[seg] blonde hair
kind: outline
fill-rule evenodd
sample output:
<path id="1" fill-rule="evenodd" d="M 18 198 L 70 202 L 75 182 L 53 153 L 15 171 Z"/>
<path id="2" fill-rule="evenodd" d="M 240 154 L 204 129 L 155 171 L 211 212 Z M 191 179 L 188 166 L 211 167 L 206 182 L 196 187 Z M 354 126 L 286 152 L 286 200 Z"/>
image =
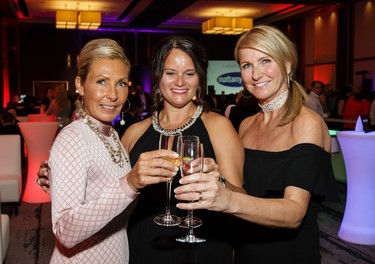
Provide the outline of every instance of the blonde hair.
<path id="1" fill-rule="evenodd" d="M 89 42 L 83 47 L 80 53 L 77 64 L 78 66 L 78 75 L 83 83 L 86 81 L 87 75 L 90 69 L 91 64 L 95 61 L 101 59 L 118 59 L 122 60 L 124 64 L 128 67 L 130 73 L 131 65 L 129 60 L 126 56 L 122 48 L 116 41 L 105 38 L 101 39 L 96 39 Z"/>
<path id="2" fill-rule="evenodd" d="M 286 78 L 290 77 L 289 97 L 283 107 L 283 114 L 280 125 L 284 125 L 293 121 L 296 116 L 300 113 L 303 103 L 307 99 L 307 95 L 303 86 L 293 79 L 298 63 L 297 52 L 294 43 L 285 35 L 281 31 L 274 27 L 266 25 L 259 25 L 242 35 L 237 42 L 235 48 L 234 57 L 239 64 L 239 58 L 238 54 L 240 49 L 255 49 L 268 55 L 274 59 L 280 69 L 280 71 L 285 73 Z M 289 74 L 287 71 L 287 66 L 289 62 L 291 68 Z"/>

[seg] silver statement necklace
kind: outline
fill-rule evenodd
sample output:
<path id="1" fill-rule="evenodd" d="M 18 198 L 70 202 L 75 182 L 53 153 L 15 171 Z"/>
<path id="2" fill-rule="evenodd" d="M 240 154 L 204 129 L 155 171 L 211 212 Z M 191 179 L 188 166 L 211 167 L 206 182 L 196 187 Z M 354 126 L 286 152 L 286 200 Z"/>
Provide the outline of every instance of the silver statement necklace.
<path id="1" fill-rule="evenodd" d="M 127 164 L 129 161 L 126 156 L 123 155 L 123 152 L 119 141 L 114 132 L 114 128 L 110 127 L 110 133 L 115 143 L 116 147 L 116 149 L 113 148 L 105 137 L 100 131 L 98 127 L 95 123 L 91 121 L 87 114 L 83 111 L 80 111 L 80 116 L 83 118 L 83 122 L 88 125 L 91 130 L 96 134 L 105 146 L 107 150 L 111 157 L 112 161 L 116 164 L 121 168 L 123 168 L 124 164 L 124 158 Z"/>
<path id="2" fill-rule="evenodd" d="M 156 111 L 153 114 L 152 123 L 154 130 L 166 136 L 175 135 L 173 134 L 179 133 L 184 131 L 190 127 L 195 123 L 197 119 L 201 114 L 203 110 L 203 107 L 200 105 L 198 105 L 196 110 L 194 114 L 189 121 L 182 126 L 178 128 L 174 129 L 165 129 L 160 126 L 159 119 L 158 117 L 160 112 Z"/>
<path id="3" fill-rule="evenodd" d="M 267 103 L 263 104 L 257 104 L 259 105 L 263 112 L 271 112 L 280 108 L 284 105 L 288 96 L 288 89 L 281 94 L 275 98 L 271 101 Z"/>

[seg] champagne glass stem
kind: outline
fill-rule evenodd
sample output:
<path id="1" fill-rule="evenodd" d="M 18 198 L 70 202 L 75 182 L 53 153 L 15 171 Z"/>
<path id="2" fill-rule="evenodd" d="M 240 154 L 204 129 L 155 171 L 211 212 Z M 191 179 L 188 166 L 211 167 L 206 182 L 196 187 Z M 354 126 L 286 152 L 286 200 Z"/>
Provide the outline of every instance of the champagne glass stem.
<path id="1" fill-rule="evenodd" d="M 169 179 L 166 183 L 167 186 L 166 191 L 166 217 L 169 218 L 171 217 L 170 203 L 171 193 L 171 189 L 172 179 Z"/>
<path id="2" fill-rule="evenodd" d="M 193 216 L 193 210 L 188 210 L 189 224 L 188 233 L 186 237 L 187 240 L 189 241 L 193 241 L 195 238 L 194 232 L 193 229 L 194 229 L 193 224 L 194 219 Z"/>
<path id="3" fill-rule="evenodd" d="M 187 239 L 189 241 L 193 241 L 195 237 L 193 229 L 194 230 L 193 226 L 192 228 L 191 226 L 188 230 Z"/>
<path id="4" fill-rule="evenodd" d="M 193 210 L 188 210 L 189 228 L 193 225 Z"/>

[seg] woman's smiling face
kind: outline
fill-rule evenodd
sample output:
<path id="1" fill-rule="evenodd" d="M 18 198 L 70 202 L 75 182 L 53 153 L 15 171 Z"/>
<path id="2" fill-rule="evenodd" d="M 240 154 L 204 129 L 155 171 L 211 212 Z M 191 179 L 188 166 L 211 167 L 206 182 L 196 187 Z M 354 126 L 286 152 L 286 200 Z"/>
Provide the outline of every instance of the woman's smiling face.
<path id="1" fill-rule="evenodd" d="M 244 85 L 248 91 L 256 97 L 262 104 L 270 101 L 288 89 L 286 81 L 286 74 L 282 74 L 278 65 L 272 57 L 258 50 L 249 48 L 239 49 L 238 55 L 241 74 Z"/>
<path id="2" fill-rule="evenodd" d="M 79 76 L 76 79 L 76 87 L 82 97 L 83 95 L 83 107 L 87 114 L 104 123 L 109 123 L 116 118 L 116 117 L 121 111 L 123 105 L 127 99 L 128 93 L 129 67 L 121 60 L 119 59 L 100 59 L 93 62 L 90 66 L 86 81 L 83 84 Z"/>
<path id="3" fill-rule="evenodd" d="M 160 90 L 164 98 L 164 103 L 172 105 L 179 108 L 184 106 L 188 104 L 196 94 L 199 86 L 199 77 L 195 69 L 194 64 L 192 60 L 188 54 L 178 49 L 173 49 L 167 57 L 164 64 L 163 74 L 161 79 L 159 85 Z"/>

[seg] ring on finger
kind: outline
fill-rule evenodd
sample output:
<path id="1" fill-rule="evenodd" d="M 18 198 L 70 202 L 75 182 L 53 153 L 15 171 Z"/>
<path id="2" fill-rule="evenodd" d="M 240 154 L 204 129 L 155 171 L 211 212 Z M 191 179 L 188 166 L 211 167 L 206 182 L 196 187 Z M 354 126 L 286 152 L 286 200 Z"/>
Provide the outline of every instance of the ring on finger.
<path id="1" fill-rule="evenodd" d="M 39 186 L 41 186 L 41 182 L 40 181 L 41 178 L 38 178 L 36 181 Z"/>

